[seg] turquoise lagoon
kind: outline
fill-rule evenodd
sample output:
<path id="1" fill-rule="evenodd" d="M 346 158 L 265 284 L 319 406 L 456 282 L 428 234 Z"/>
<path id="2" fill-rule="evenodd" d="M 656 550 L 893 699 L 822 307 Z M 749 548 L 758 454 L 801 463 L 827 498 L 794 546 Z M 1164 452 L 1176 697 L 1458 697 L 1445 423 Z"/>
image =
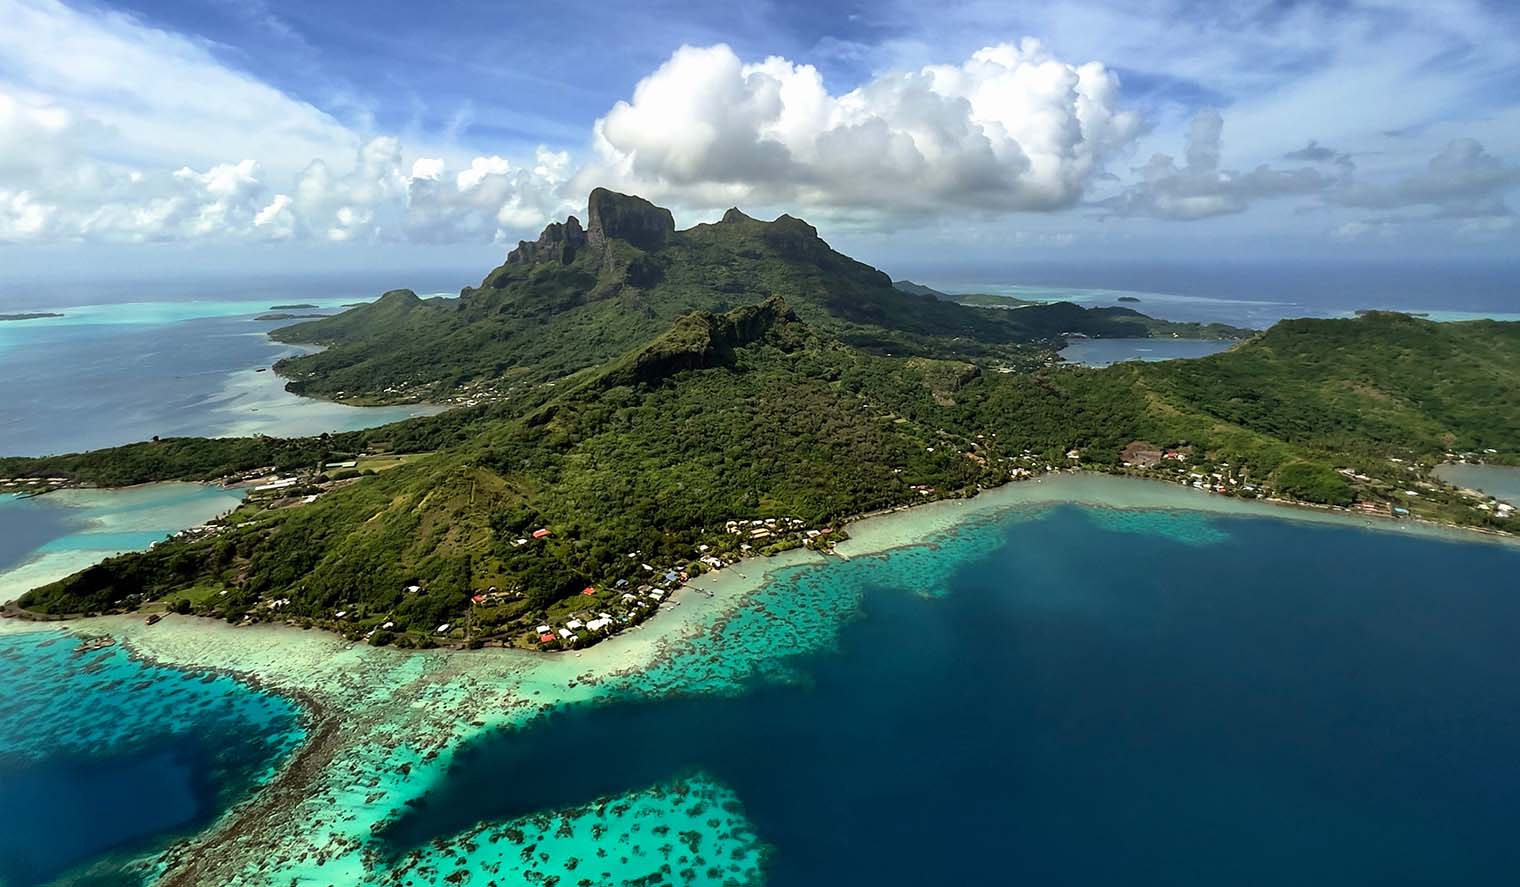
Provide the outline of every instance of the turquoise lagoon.
<path id="1" fill-rule="evenodd" d="M 143 883 L 154 872 L 154 857 L 173 840 L 196 832 L 267 779 L 305 736 L 299 708 L 284 697 L 263 693 L 218 674 L 162 668 L 133 659 L 119 646 L 80 652 L 78 638 L 57 632 L 0 635 L 0 794 L 0 885 L 22 887 L 62 880 L 75 884 L 126 885 Z"/>
<path id="2" fill-rule="evenodd" d="M 883 553 L 775 569 L 758 589 L 730 604 L 688 592 L 668 619 L 689 619 L 651 665 L 618 670 L 617 646 L 661 630 L 661 619 L 579 657 L 414 654 L 361 648 L 331 653 L 346 676 L 374 668 L 349 713 L 367 724 L 315 795 L 314 818 L 361 826 L 348 838 L 270 834 L 280 854 L 259 853 L 246 883 L 572 884 L 795 885 L 1025 882 L 1047 884 L 1507 884 L 1520 859 L 1510 835 L 1520 776 L 1510 763 L 1520 742 L 1520 665 L 1510 651 L 1520 624 L 1520 547 L 1408 529 L 1242 506 L 1156 484 L 1084 477 L 1025 484 L 989 495 L 1005 507 L 932 506 L 892 518 L 899 530 L 859 527 L 860 538 L 908 543 Z M 203 748 L 155 759 L 155 748 L 180 748 L 182 724 L 255 723 L 276 700 L 228 682 L 219 694 L 255 707 L 233 717 L 206 698 L 161 700 L 226 679 L 159 669 L 161 680 L 92 678 L 107 697 L 127 687 L 145 720 L 97 739 L 86 675 L 99 668 L 142 667 L 113 650 L 80 655 L 64 640 L 16 649 L 0 665 L 28 693 L 31 730 L 3 733 L 22 748 L 57 747 L 0 776 L 4 810 L 56 795 L 64 820 L 80 810 L 66 786 L 146 771 L 158 787 L 150 834 L 119 834 L 110 816 L 82 817 L 57 852 L 75 869 L 139 879 L 159 846 L 197 828 L 267 775 L 294 742 L 281 720 L 259 734 L 279 735 L 214 790 L 192 774 L 224 771 Z M 401 726 L 442 717 L 461 693 L 476 699 L 435 765 Z M 280 656 L 278 639 L 220 628 L 206 636 L 228 668 Z M 548 713 L 486 715 L 488 699 L 542 700 Z M 126 732 L 173 737 L 160 744 L 124 745 Z M 441 672 L 393 701 L 387 691 Z M 53 635 L 22 635 L 2 643 L 35 645 Z M 470 729 L 473 719 L 515 726 Z"/>
<path id="3" fill-rule="evenodd" d="M 360 429 L 439 411 L 439 407 L 421 405 L 363 408 L 299 397 L 284 391 L 284 381 L 268 368 L 279 359 L 309 350 L 272 341 L 265 334 L 294 320 L 258 320 L 275 301 L 221 300 L 145 302 L 55 308 L 65 316 L 0 323 L 0 378 L 7 380 L 0 406 L 0 455 L 36 455 L 82 451 L 148 439 L 154 436 L 233 436 L 259 434 L 293 436 Z M 320 309 L 295 309 L 286 314 L 335 313 L 353 298 L 319 297 L 284 301 L 318 305 Z"/>
<path id="4" fill-rule="evenodd" d="M 110 490 L 65 490 L 38 496 L 0 495 L 0 602 L 11 601 L 29 589 L 51 582 L 119 553 L 144 549 L 177 531 L 203 523 L 236 507 L 242 496 L 240 492 L 191 483 L 165 483 Z"/>
<path id="5" fill-rule="evenodd" d="M 676 648 L 657 666 L 605 683 L 600 703 L 565 707 L 524 727 L 485 733 L 459 748 L 442 778 L 382 833 L 386 854 L 418 884 L 472 883 L 501 874 L 563 884 L 640 883 L 782 885 L 976 883 L 1101 884 L 1510 884 L 1520 860 L 1512 834 L 1520 777 L 1512 758 L 1520 742 L 1520 662 L 1511 652 L 1520 623 L 1520 551 L 1514 546 L 1283 519 L 1170 510 L 1126 511 L 1068 504 L 1014 509 L 889 553 L 782 571 L 733 614 Z M 642 818 L 642 842 L 606 812 L 693 783 L 727 803 L 665 801 L 665 831 Z"/>

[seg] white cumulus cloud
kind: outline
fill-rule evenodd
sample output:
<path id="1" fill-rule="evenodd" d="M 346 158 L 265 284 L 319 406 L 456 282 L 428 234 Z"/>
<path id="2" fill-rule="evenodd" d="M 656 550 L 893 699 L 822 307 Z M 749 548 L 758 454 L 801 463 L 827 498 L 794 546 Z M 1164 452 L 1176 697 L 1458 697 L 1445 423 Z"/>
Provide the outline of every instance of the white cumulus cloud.
<path id="1" fill-rule="evenodd" d="M 1127 145 L 1140 130 L 1139 116 L 1119 108 L 1119 79 L 1099 62 L 1076 65 L 1056 59 L 1036 40 L 983 48 L 958 65 L 930 65 L 910 72 L 885 74 L 838 96 L 828 91 L 817 68 L 778 57 L 745 63 L 727 46 L 683 47 L 595 124 L 595 160 L 576 177 L 582 185 L 607 184 L 651 196 L 701 205 L 782 203 L 894 213 L 966 208 L 1009 211 L 1055 209 L 1075 204 L 1108 158 Z"/>
<path id="2" fill-rule="evenodd" d="M 1157 153 L 1136 170 L 1140 180 L 1117 195 L 1098 202 L 1107 210 L 1118 215 L 1145 216 L 1186 221 L 1242 212 L 1258 199 L 1326 192 L 1337 180 L 1314 166 L 1301 166 L 1285 169 L 1262 164 L 1244 172 L 1222 168 L 1223 116 L 1215 109 L 1197 114 L 1190 123 L 1185 138 L 1183 163 L 1179 164 L 1173 156 Z M 1309 149 L 1289 155 L 1290 159 L 1320 159 L 1321 149 L 1313 144 Z M 1334 161 L 1334 155 L 1322 159 Z"/>

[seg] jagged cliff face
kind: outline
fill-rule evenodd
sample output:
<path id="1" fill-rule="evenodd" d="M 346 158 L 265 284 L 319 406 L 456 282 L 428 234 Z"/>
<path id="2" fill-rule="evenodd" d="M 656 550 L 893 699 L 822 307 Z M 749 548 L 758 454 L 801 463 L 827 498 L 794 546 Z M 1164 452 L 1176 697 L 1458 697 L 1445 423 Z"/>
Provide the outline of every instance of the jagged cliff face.
<path id="1" fill-rule="evenodd" d="M 641 198 L 598 188 L 591 193 L 588 203 L 588 227 L 583 230 L 577 217 L 571 215 L 565 223 L 550 223 L 535 242 L 520 241 L 518 247 L 508 254 L 507 265 L 529 265 L 552 262 L 568 266 L 583 248 L 603 253 L 611 241 L 620 240 L 647 252 L 659 250 L 675 232 L 674 220 L 670 211 Z"/>
<path id="2" fill-rule="evenodd" d="M 589 226 L 587 233 L 588 244 L 593 248 L 601 247 L 611 240 L 619 239 L 648 252 L 661 248 L 675 231 L 674 218 L 669 210 L 655 205 L 639 197 L 620 194 L 598 187 L 591 192 L 588 203 Z"/>
<path id="3" fill-rule="evenodd" d="M 524 264 L 528 265 L 549 262 L 567 265 L 573 261 L 578 250 L 587 244 L 587 236 L 576 216 L 570 216 L 565 223 L 550 223 L 535 242 L 520 241 L 518 247 L 508 254 L 507 265 Z"/>

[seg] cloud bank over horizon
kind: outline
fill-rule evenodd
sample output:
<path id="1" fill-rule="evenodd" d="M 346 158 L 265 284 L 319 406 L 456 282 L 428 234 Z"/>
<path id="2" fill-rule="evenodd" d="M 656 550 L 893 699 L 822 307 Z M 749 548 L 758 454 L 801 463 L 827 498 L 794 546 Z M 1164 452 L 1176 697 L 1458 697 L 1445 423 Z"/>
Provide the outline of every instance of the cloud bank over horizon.
<path id="1" fill-rule="evenodd" d="M 57 0 L 0 0 L 8 29 L 0 38 L 0 249 L 67 243 L 499 244 L 530 236 L 548 221 L 579 210 L 590 187 L 607 186 L 674 206 L 686 222 L 736 204 L 755 211 L 784 210 L 868 236 L 902 226 L 982 225 L 986 237 L 1069 244 L 1217 223 L 1306 232 L 1320 240 L 1373 243 L 1433 234 L 1457 242 L 1513 242 L 1517 227 L 1510 199 L 1520 182 L 1517 98 L 1493 98 L 1493 76 L 1520 70 L 1520 37 L 1473 55 L 1485 74 L 1466 120 L 1384 115 L 1398 130 L 1349 131 L 1324 117 L 1325 70 L 1282 71 L 1281 86 L 1208 75 L 1231 61 L 1180 55 L 1137 70 L 1133 47 L 1115 33 L 1111 60 L 1101 49 L 1074 57 L 1033 36 L 961 42 L 966 51 L 934 57 L 901 35 L 864 43 L 816 39 L 809 59 L 745 53 L 728 42 L 678 43 L 664 58 L 629 77 L 579 130 L 569 123 L 542 139 L 471 137 L 471 113 L 457 113 L 445 127 L 386 123 L 383 104 L 359 102 L 347 89 L 314 99 L 260 77 L 224 45 L 136 13 L 63 4 Z M 1343 37 L 1375 19 L 1389 29 L 1391 46 L 1412 51 L 1416 39 L 1391 25 L 1420 22 L 1418 7 L 1389 2 L 1352 5 L 1361 18 L 1305 4 L 1320 20 L 1260 20 L 1261 34 L 1308 40 L 1315 27 Z M 1482 24 L 1484 3 L 1456 3 L 1449 21 Z M 1297 92 L 1302 111 L 1285 117 L 1283 95 Z M 1068 26 L 1055 19 L 1032 23 L 1059 37 Z M 1449 89 L 1450 48 L 1444 69 L 1429 81 Z M 1102 8 L 1092 10 L 1093 32 L 1103 32 Z M 857 74 L 837 87 L 840 68 Z M 1365 48 L 1345 49 L 1360 65 Z"/>

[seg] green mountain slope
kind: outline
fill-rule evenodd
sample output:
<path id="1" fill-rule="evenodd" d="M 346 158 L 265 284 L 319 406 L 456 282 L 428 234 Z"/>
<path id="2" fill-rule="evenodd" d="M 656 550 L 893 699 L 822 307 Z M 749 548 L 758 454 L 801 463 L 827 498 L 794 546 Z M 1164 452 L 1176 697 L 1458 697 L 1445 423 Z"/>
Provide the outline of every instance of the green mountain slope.
<path id="1" fill-rule="evenodd" d="M 488 422 L 468 441 L 395 469 L 327 492 L 311 504 L 235 514 L 213 535 L 164 544 L 147 553 L 121 557 L 27 596 L 23 605 L 44 612 L 110 610 L 155 597 L 193 596 L 195 589 L 218 588 L 212 607 L 223 616 L 257 615 L 312 618 L 334 627 L 358 620 L 367 629 L 386 623 L 421 631 L 462 616 L 467 590 L 496 586 L 513 594 L 481 621 L 481 629 L 515 632 L 591 582 L 604 589 L 623 578 L 633 584 L 651 578 L 644 564 L 689 570 L 701 544 L 716 554 L 735 556 L 753 540 L 726 531 L 729 519 L 786 518 L 817 529 L 862 509 L 894 504 L 913 494 L 911 483 L 934 483 L 950 491 L 997 480 L 989 471 L 952 450 L 931 452 L 939 433 L 886 415 L 837 380 L 858 365 L 881 361 L 814 332 L 779 299 L 720 315 L 692 314 L 670 330 L 519 417 Z M 537 529 L 551 530 L 546 538 L 520 543 Z"/>
<path id="2" fill-rule="evenodd" d="M 523 242 L 475 288 L 465 290 L 457 300 L 421 300 L 408 291 L 391 292 L 377 302 L 331 318 L 285 327 L 273 334 L 284 341 L 328 346 L 321 353 L 287 359 L 275 367 L 298 393 L 366 402 L 438 399 L 457 395 L 494 396 L 602 363 L 636 346 L 691 311 L 722 312 L 777 296 L 785 299 L 801 319 L 849 344 L 881 354 L 949 356 L 1028 369 L 1047 360 L 1067 336 L 1242 335 L 1247 332 L 1157 321 L 1123 309 L 1086 310 L 1068 303 L 1030 306 L 1016 313 L 962 305 L 901 290 L 882 272 L 832 250 L 809 223 L 786 215 L 765 223 L 732 209 L 719 222 L 676 231 L 670 212 L 638 198 L 598 189 L 590 195 L 586 229 L 574 218 L 548 226 L 536 242 Z"/>
<path id="3" fill-rule="evenodd" d="M 720 314 L 694 313 L 615 361 L 575 377 L 550 398 L 416 420 L 355 438 L 283 443 L 295 453 L 342 443 L 384 448 L 386 438 L 441 441 L 437 452 L 389 471 L 332 486 L 310 505 L 242 510 L 209 535 L 172 541 L 143 554 L 123 556 L 26 596 L 23 605 L 44 612 L 105 611 L 157 598 L 196 600 L 198 608 L 231 618 L 295 618 L 362 635 L 374 629 L 419 643 L 467 619 L 471 636 L 521 641 L 534 624 L 564 622 L 586 609 L 642 619 L 653 609 L 629 609 L 621 595 L 673 569 L 692 571 L 702 555 L 731 559 L 751 550 L 797 544 L 853 514 L 1002 483 L 1021 470 L 1069 464 L 1068 449 L 1090 468 L 1115 469 L 1125 446 L 1138 439 L 1191 453 L 1175 470 L 1217 472 L 1264 491 L 1312 501 L 1400 503 L 1445 519 L 1488 521 L 1453 497 L 1406 498 L 1413 462 L 1438 460 L 1447 447 L 1520 449 L 1520 327 L 1509 323 L 1440 324 L 1394 315 L 1284 324 L 1228 353 L 1200 360 L 1092 369 L 1057 366 L 1026 374 L 993 372 L 966 361 L 872 355 L 806 323 L 781 299 Z M 92 471 L 109 457 L 93 455 L 0 463 L 9 473 Z M 190 465 L 200 472 L 216 450 L 243 459 L 247 441 L 204 441 Z M 758 539 L 729 530 L 730 521 L 779 520 L 788 530 Z M 499 589 L 488 606 L 471 606 L 470 593 Z"/>

